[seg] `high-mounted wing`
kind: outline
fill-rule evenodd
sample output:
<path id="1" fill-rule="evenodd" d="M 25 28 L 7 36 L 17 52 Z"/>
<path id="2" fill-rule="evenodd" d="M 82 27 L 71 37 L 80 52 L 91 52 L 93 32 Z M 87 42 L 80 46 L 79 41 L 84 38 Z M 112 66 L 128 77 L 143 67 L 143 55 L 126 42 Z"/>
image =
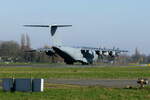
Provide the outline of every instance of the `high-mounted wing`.
<path id="1" fill-rule="evenodd" d="M 119 48 L 115 49 L 116 48 L 110 49 L 103 48 L 99 48 L 85 47 L 80 48 L 83 50 L 95 50 L 98 55 L 101 56 L 109 56 L 113 57 L 118 56 L 120 53 L 125 52 L 129 52 L 126 50 L 119 50 Z"/>
<path id="2" fill-rule="evenodd" d="M 24 52 L 45 52 L 47 54 L 45 55 L 52 56 L 56 56 L 55 51 L 51 48 L 38 48 L 40 49 L 29 50 Z"/>

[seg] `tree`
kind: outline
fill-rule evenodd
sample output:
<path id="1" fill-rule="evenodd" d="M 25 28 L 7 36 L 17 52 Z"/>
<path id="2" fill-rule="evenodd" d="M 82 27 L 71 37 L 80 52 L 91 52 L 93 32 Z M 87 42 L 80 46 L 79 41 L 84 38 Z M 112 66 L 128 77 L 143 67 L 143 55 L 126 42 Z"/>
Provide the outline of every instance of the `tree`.
<path id="1" fill-rule="evenodd" d="M 29 38 L 28 34 L 26 34 L 26 47 L 29 51 L 31 48 L 30 37 Z"/>
<path id="2" fill-rule="evenodd" d="M 32 58 L 30 57 L 32 57 L 31 53 L 26 52 L 26 51 L 31 50 L 30 36 L 29 38 L 28 34 L 22 34 L 21 37 L 21 51 L 22 51 L 20 55 L 21 55 L 22 61 L 29 62 L 30 62 Z"/>
<path id="3" fill-rule="evenodd" d="M 143 63 L 143 58 L 142 53 L 141 55 L 138 49 L 138 47 L 137 49 L 136 47 L 135 52 L 132 56 L 133 57 L 131 57 L 133 62 L 136 63 Z"/>
<path id="4" fill-rule="evenodd" d="M 25 43 L 26 39 L 25 41 L 25 35 L 23 33 L 21 36 L 21 49 L 24 50 L 25 48 Z"/>
<path id="5" fill-rule="evenodd" d="M 18 59 L 20 55 L 19 56 L 20 51 L 20 47 L 18 43 L 14 41 L 4 41 L 6 42 L 2 42 L 0 46 L 0 55 L 1 57 L 7 59 L 5 60 L 10 59 L 12 59 L 14 61 Z"/>

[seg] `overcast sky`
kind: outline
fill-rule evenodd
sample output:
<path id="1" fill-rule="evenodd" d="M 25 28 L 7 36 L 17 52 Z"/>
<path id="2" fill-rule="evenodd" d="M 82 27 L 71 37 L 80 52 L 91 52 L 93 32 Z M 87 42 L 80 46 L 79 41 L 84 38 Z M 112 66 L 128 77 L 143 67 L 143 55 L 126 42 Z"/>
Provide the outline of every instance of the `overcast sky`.
<path id="1" fill-rule="evenodd" d="M 28 33 L 31 39 L 31 43 L 33 48 L 39 48 L 45 45 L 51 45 L 51 37 L 48 29 L 44 28 L 25 28 L 21 25 L 28 24 L 72 24 L 73 26 L 69 28 L 62 28 L 57 32 L 62 39 L 65 45 L 74 46 L 89 46 L 96 47 L 101 46 L 109 48 L 112 48 L 113 46 L 118 47 L 121 49 L 127 49 L 132 53 L 137 46 L 142 53 L 150 54 L 150 0 L 0 0 L 0 40 L 6 41 L 7 40 L 14 40 L 20 42 L 20 38 L 22 33 Z"/>

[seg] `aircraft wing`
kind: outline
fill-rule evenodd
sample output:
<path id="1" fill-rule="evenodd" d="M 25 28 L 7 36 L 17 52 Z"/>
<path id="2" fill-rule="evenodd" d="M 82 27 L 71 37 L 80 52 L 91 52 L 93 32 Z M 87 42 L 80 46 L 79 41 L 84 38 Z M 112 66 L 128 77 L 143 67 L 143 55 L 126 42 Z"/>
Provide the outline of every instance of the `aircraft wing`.
<path id="1" fill-rule="evenodd" d="M 119 48 L 115 49 L 116 48 L 110 49 L 103 48 L 99 48 L 85 47 L 80 48 L 83 50 L 95 50 L 98 55 L 103 56 L 109 56 L 113 57 L 117 56 L 121 53 L 125 52 L 129 52 L 126 50 L 120 50 Z"/>
<path id="2" fill-rule="evenodd" d="M 54 56 L 52 55 L 56 56 L 55 51 L 51 48 L 38 48 L 40 49 L 36 49 L 25 51 L 26 52 L 45 52 L 46 54 L 46 55 L 50 56 Z"/>

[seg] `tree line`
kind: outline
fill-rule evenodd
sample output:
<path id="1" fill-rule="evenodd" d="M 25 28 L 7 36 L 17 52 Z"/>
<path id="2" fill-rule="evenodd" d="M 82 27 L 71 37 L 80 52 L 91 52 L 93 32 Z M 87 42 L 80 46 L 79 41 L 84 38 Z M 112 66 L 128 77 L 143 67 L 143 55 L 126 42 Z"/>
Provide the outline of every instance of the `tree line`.
<path id="1" fill-rule="evenodd" d="M 63 62 L 63 58 L 62 60 L 59 56 L 53 56 L 49 57 L 43 52 L 25 52 L 32 50 L 30 41 L 30 37 L 26 34 L 22 34 L 21 36 L 20 43 L 19 43 L 15 41 L 0 41 L 0 61 L 3 62 L 46 62 L 50 63 L 59 62 Z M 130 56 L 126 54 L 123 54 L 118 57 L 117 57 L 113 60 L 117 62 L 116 63 L 122 64 L 133 63 L 140 63 L 145 64 L 150 63 L 150 55 L 145 55 L 140 53 L 138 49 L 136 47 L 134 54 L 130 55 Z M 98 62 L 103 62 L 107 60 L 108 61 L 112 61 L 112 58 L 111 58 L 103 57 L 105 58 L 100 58 L 99 57 Z M 49 48 L 48 46 L 44 46 L 43 48 Z"/>
<path id="2" fill-rule="evenodd" d="M 1 41 L 0 44 L 0 61 L 3 62 L 53 62 L 54 57 L 49 57 L 43 52 L 44 53 L 40 52 L 25 52 L 31 50 L 32 50 L 30 41 L 30 37 L 26 34 L 22 34 L 21 36 L 21 40 L 19 44 L 18 42 L 11 40 L 13 41 Z"/>

